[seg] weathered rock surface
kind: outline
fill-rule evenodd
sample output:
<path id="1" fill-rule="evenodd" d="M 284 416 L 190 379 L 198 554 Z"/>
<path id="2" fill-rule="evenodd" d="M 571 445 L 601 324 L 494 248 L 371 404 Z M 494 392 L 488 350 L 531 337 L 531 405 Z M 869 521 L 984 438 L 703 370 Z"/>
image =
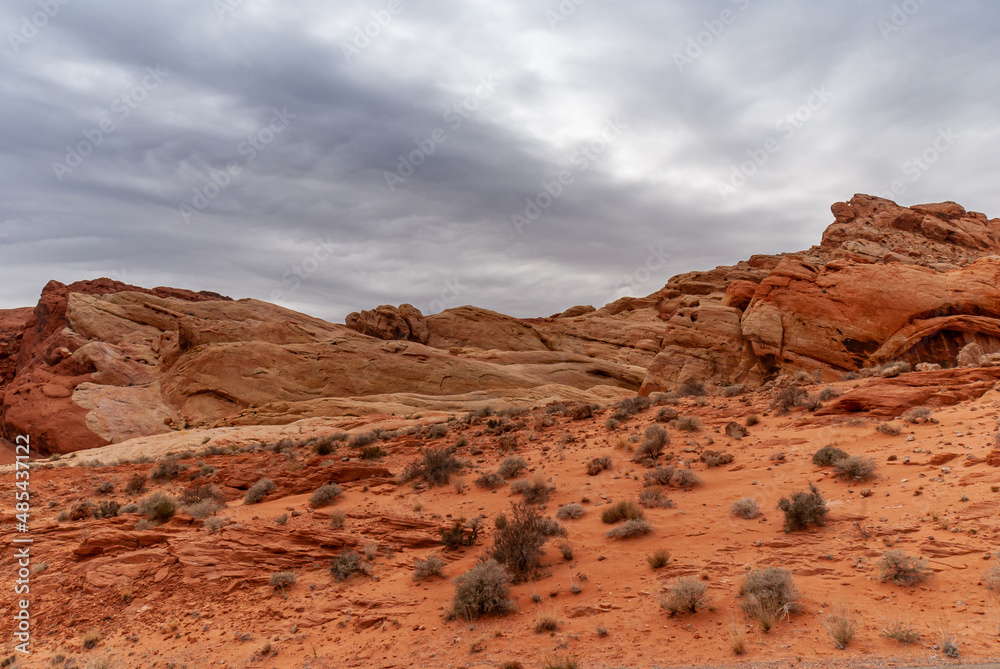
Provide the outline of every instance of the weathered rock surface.
<path id="1" fill-rule="evenodd" d="M 806 370 L 828 380 L 861 368 L 900 359 L 924 370 L 961 365 L 974 369 L 1000 364 L 1000 222 L 950 202 L 904 207 L 880 198 L 860 195 L 831 207 L 834 219 L 817 247 L 791 254 L 754 256 L 735 265 L 677 275 L 651 296 L 622 298 L 600 308 L 580 305 L 548 318 L 521 319 L 466 305 L 426 317 L 411 305 L 383 306 L 349 315 L 345 325 L 337 325 L 256 300 L 233 301 L 218 295 L 163 288 L 145 290 L 105 279 L 68 285 L 50 281 L 33 311 L 11 310 L 0 316 L 0 377 L 4 382 L 2 430 L 6 436 L 29 431 L 38 449 L 67 452 L 194 427 L 280 425 L 303 419 L 468 410 L 498 403 L 537 405 L 549 401 L 608 402 L 632 392 L 670 391 L 689 379 L 756 387 L 786 372 Z"/>

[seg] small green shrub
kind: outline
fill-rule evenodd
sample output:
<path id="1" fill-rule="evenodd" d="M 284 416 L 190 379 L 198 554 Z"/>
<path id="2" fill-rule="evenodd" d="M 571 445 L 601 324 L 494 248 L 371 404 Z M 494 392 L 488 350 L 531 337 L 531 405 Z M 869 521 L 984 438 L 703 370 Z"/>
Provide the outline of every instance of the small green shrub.
<path id="1" fill-rule="evenodd" d="M 498 475 L 505 479 L 513 478 L 517 476 L 523 471 L 528 468 L 528 464 L 525 459 L 517 456 L 507 456 L 500 464 L 497 471 Z"/>
<path id="2" fill-rule="evenodd" d="M 541 476 L 537 474 L 530 480 L 518 480 L 511 484 L 511 490 L 522 495 L 526 503 L 533 504 L 542 504 L 547 501 L 551 493 L 555 488 L 549 486 Z"/>
<path id="3" fill-rule="evenodd" d="M 548 539 L 550 531 L 536 506 L 526 502 L 511 505 L 510 516 L 501 513 L 494 521 L 493 545 L 486 553 L 487 559 L 491 559 L 504 566 L 517 583 L 528 579 L 541 565 L 542 548 Z"/>
<path id="4" fill-rule="evenodd" d="M 497 473 L 490 473 L 479 476 L 474 482 L 477 487 L 492 490 L 498 489 L 503 486 L 505 482 L 503 477 Z"/>
<path id="5" fill-rule="evenodd" d="M 371 573 L 371 567 L 368 563 L 364 562 L 359 554 L 351 549 L 347 549 L 331 561 L 330 572 L 337 581 L 346 581 L 356 574 L 363 574 L 367 575 Z"/>
<path id="6" fill-rule="evenodd" d="M 834 464 L 834 473 L 839 478 L 851 481 L 860 482 L 864 482 L 876 479 L 878 477 L 877 470 L 877 466 L 874 459 L 860 456 L 850 456 L 837 460 Z"/>
<path id="7" fill-rule="evenodd" d="M 177 506 L 177 501 L 172 497 L 163 492 L 155 492 L 142 500 L 139 504 L 139 511 L 146 516 L 149 521 L 159 523 L 167 522 L 173 517 L 176 512 Z"/>

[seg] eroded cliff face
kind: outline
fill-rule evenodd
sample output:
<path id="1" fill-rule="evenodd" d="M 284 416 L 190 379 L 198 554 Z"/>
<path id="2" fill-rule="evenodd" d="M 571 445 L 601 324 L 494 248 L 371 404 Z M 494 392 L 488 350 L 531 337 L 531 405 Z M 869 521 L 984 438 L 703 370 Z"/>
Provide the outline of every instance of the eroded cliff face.
<path id="1" fill-rule="evenodd" d="M 341 326 L 263 302 L 167 288 L 144 289 L 105 279 L 66 285 L 50 281 L 34 310 L 8 310 L 0 321 L 0 374 L 3 384 L 2 426 L 5 436 L 28 431 L 41 451 L 69 452 L 190 427 L 289 423 L 302 418 L 470 409 L 490 400 L 537 405 L 554 399 L 607 402 L 631 393 L 673 389 L 690 378 L 718 385 L 740 383 L 756 387 L 786 371 L 807 370 L 830 380 L 847 371 L 894 359 L 954 366 L 960 348 L 975 341 L 983 353 L 1000 352 L 1000 222 L 950 202 L 905 208 L 883 199 L 860 195 L 831 207 L 835 219 L 819 245 L 798 253 L 756 256 L 735 265 L 678 275 L 650 296 L 621 299 L 599 308 L 580 304 L 550 318 L 520 319 L 467 305 L 427 317 L 410 305 L 380 307 L 350 315 Z"/>

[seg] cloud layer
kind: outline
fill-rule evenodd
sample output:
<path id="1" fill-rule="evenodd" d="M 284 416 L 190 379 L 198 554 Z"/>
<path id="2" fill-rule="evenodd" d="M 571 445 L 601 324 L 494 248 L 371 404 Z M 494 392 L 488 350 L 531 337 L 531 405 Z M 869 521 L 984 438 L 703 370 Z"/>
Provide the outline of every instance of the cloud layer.
<path id="1" fill-rule="evenodd" d="M 426 313 L 469 303 L 521 316 L 547 315 L 575 304 L 602 304 L 625 294 L 648 295 L 675 273 L 735 262 L 754 253 L 796 250 L 815 244 L 831 218 L 828 205 L 862 191 L 908 203 L 949 200 L 1000 217 L 1000 197 L 991 168 L 1000 143 L 995 111 L 1000 105 L 1000 19 L 993 3 L 925 0 L 819 3 L 755 0 L 648 2 L 581 0 L 495 3 L 430 0 L 365 0 L 354 4 L 265 0 L 152 0 L 148 2 L 12 1 L 1 6 L 4 123 L 0 127 L 2 308 L 33 304 L 44 282 L 109 276 L 140 285 L 170 285 L 274 301 L 333 321 L 375 304 L 410 302 Z"/>

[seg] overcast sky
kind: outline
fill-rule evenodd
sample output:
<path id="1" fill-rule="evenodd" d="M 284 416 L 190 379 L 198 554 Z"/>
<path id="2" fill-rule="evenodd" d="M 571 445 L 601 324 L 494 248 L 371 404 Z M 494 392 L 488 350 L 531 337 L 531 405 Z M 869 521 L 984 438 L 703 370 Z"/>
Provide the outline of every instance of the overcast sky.
<path id="1" fill-rule="evenodd" d="M 861 193 L 890 195 L 902 204 L 950 200 L 1000 217 L 995 164 L 1000 151 L 1000 6 L 986 0 L 842 0 L 826 3 L 779 0 L 648 1 L 610 0 L 360 0 L 356 2 L 250 0 L 13 0 L 0 4 L 3 35 L 0 84 L 0 307 L 33 305 L 45 281 L 110 277 L 145 286 L 167 285 L 268 300 L 331 320 L 380 304 L 410 302 L 426 313 L 470 303 L 519 316 L 549 315 L 576 304 L 603 304 L 625 294 L 647 295 L 681 272 L 730 264 L 754 254 L 799 250 L 818 242 L 833 203 Z"/>

